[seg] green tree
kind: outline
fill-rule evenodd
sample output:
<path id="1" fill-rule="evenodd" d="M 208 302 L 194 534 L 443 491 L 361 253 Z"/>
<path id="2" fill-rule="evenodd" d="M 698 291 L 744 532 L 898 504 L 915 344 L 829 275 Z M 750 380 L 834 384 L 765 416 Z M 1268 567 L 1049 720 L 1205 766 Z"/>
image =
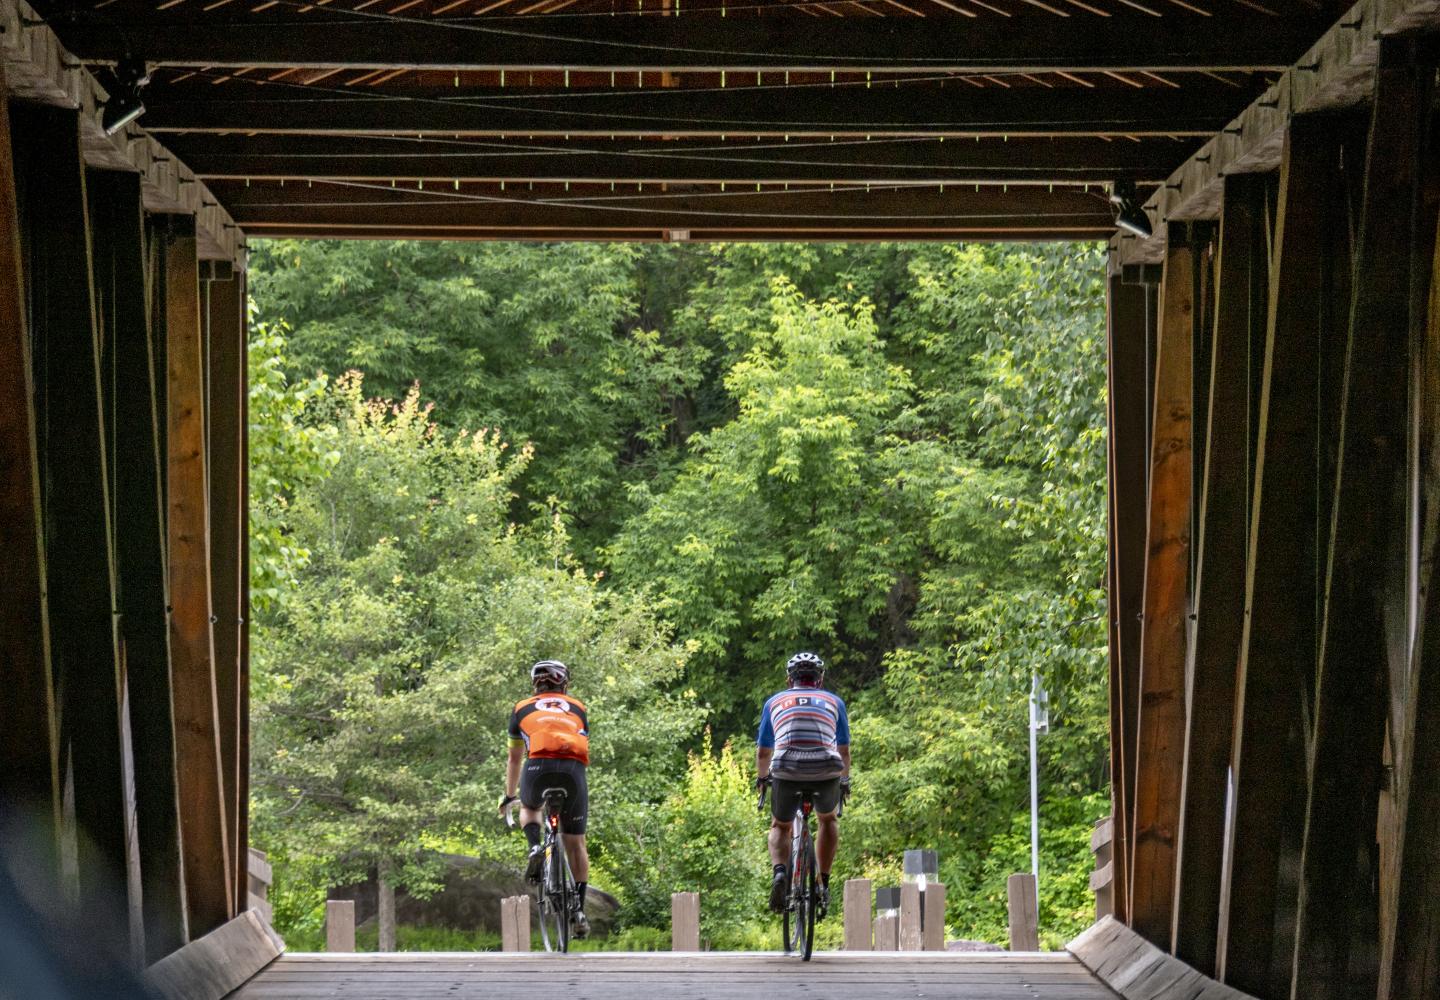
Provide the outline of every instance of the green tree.
<path id="1" fill-rule="evenodd" d="M 295 538 L 312 553 L 275 618 L 257 638 L 263 676 L 255 707 L 256 838 L 308 873 L 312 885 L 343 884 L 374 870 L 380 890 L 380 948 L 394 948 L 394 889 L 400 885 L 421 896 L 436 885 L 436 845 L 458 840 L 480 854 L 501 852 L 494 825 L 479 822 L 492 811 L 502 782 L 506 715 L 526 685 L 525 667 L 540 656 L 562 657 L 576 666 L 576 694 L 588 702 L 596 725 L 594 812 L 601 814 L 626 795 L 627 782 L 679 768 L 681 745 L 700 723 L 694 700 L 655 698 L 683 667 L 684 655 L 642 603 L 606 591 L 569 557 L 563 528 L 550 518 L 528 528 L 508 522 L 512 486 L 530 459 L 530 450 L 511 453 L 499 433 L 446 433 L 435 425 L 413 389 L 399 405 L 363 398 L 360 377 L 343 378 L 330 398 L 335 411 L 333 468 L 298 496 L 289 512 Z M 632 771 L 623 778 L 613 772 L 620 760 Z"/>

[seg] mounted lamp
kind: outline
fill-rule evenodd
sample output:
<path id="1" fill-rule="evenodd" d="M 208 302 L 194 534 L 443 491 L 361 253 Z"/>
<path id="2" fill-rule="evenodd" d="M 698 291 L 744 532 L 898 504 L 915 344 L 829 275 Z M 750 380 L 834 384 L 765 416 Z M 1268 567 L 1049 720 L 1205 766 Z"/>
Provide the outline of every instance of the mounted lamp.
<path id="1" fill-rule="evenodd" d="M 1142 239 L 1149 239 L 1153 234 L 1153 228 L 1147 215 L 1139 203 L 1135 183 L 1129 180 L 1115 181 L 1108 199 L 1116 211 L 1115 226 Z"/>
<path id="2" fill-rule="evenodd" d="M 144 61 L 127 56 L 117 64 L 115 72 L 115 83 L 101 113 L 101 126 L 106 135 L 113 135 L 144 114 L 145 107 L 141 97 L 141 89 L 149 83 L 149 76 Z"/>

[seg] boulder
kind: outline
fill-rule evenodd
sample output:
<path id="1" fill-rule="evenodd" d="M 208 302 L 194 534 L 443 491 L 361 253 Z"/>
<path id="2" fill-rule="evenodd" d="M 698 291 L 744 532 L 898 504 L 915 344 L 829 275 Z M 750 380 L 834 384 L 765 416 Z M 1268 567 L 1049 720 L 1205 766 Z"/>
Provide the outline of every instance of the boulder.
<path id="1" fill-rule="evenodd" d="M 445 864 L 442 889 L 425 899 L 414 897 L 402 889 L 396 891 L 396 923 L 414 926 L 434 926 L 465 930 L 484 930 L 499 934 L 500 900 L 506 897 L 527 894 L 529 888 L 519 868 L 462 855 L 440 855 Z M 365 882 L 330 889 L 329 898 L 354 900 L 357 927 L 374 920 L 377 914 L 377 887 L 373 876 Z M 586 913 L 595 937 L 607 935 L 613 925 L 619 906 L 616 898 L 591 886 L 587 893 Z"/>

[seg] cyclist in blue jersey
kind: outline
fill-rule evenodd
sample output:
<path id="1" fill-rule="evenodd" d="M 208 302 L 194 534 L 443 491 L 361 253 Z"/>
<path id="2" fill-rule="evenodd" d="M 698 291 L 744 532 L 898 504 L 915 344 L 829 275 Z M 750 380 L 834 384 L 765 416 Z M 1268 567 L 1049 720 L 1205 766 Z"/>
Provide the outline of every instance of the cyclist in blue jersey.
<path id="1" fill-rule="evenodd" d="M 843 792 L 848 790 L 850 769 L 850 736 L 846 706 L 838 695 L 823 689 L 824 661 L 813 652 L 799 652 L 787 662 L 788 687 L 767 699 L 762 710 L 757 741 L 757 786 L 771 785 L 772 824 L 767 838 L 773 866 L 770 905 L 772 911 L 783 911 L 788 881 L 787 865 L 793 820 L 804 792 L 811 791 L 818 823 L 816 850 L 821 882 L 820 916 L 828 910 L 830 870 L 838 847 L 839 831 L 837 811 Z"/>

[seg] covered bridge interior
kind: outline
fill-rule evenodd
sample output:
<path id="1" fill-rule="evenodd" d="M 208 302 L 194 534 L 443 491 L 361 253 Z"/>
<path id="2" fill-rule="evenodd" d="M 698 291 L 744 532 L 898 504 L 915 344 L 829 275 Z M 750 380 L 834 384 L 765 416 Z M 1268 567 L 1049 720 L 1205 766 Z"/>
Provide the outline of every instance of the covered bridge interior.
<path id="1" fill-rule="evenodd" d="M 1110 646 L 1116 938 L 1174 957 L 1109 982 L 1122 995 L 1289 997 L 1440 997 L 1440 600 L 1430 578 L 1440 534 L 1440 256 L 1440 162 L 1433 140 L 1440 19 L 1438 0 L 615 0 L 0 0 L 0 632 L 0 806 L 4 837 L 0 906 L 21 919 L 28 975 L 68 967 L 73 995 L 86 995 L 86 968 L 114 984 L 127 968 L 173 996 L 222 996 L 272 960 L 282 947 L 247 896 L 246 264 L 248 240 L 268 236 L 562 240 L 1109 240 Z"/>

